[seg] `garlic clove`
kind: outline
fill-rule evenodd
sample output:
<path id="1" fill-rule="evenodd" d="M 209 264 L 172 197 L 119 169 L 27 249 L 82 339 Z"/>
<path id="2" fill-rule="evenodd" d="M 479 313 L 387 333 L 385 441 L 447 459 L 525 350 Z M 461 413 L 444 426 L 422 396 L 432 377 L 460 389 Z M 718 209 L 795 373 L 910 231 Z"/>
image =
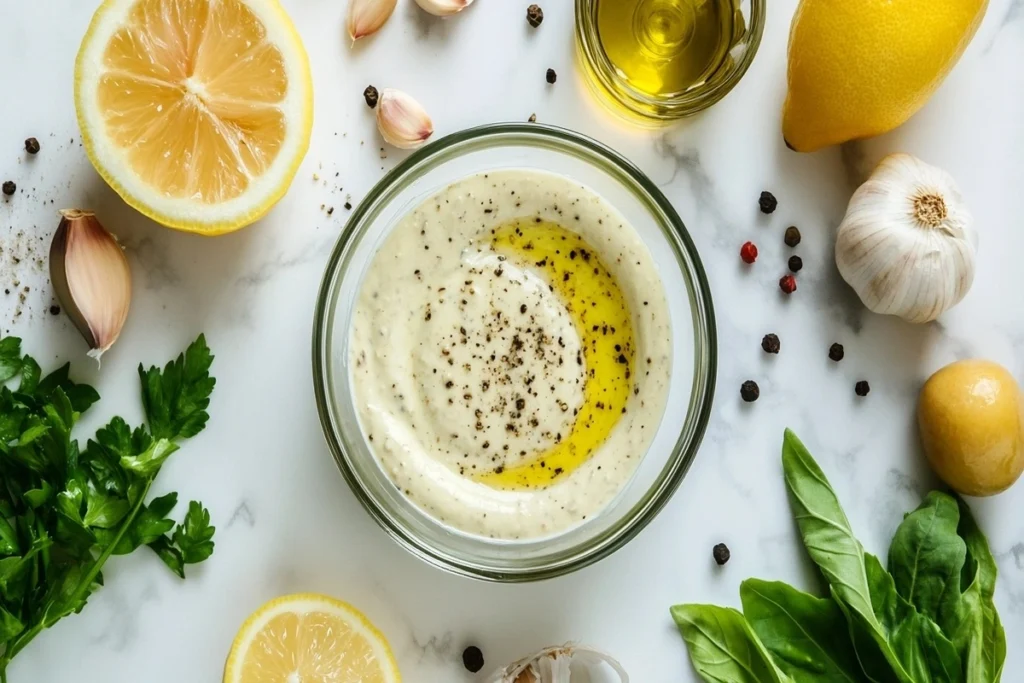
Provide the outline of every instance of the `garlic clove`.
<path id="1" fill-rule="evenodd" d="M 88 355 L 99 360 L 102 355 L 117 340 L 128 314 L 131 296 L 131 276 L 127 259 L 116 238 L 101 225 L 92 212 L 77 210 L 61 210 L 62 219 L 51 243 L 49 259 L 51 280 L 61 305 L 91 347 Z"/>
<path id="2" fill-rule="evenodd" d="M 412 149 L 420 146 L 433 134 L 433 124 L 423 107 L 412 97 L 398 90 L 386 88 L 380 93 L 376 113 L 376 120 L 382 137 L 391 145 L 404 149 Z"/>
<path id="3" fill-rule="evenodd" d="M 346 22 L 347 32 L 353 42 L 360 38 L 368 36 L 376 32 L 383 26 L 393 13 L 397 5 L 397 0 L 350 0 Z"/>
<path id="4" fill-rule="evenodd" d="M 593 648 L 581 645 L 568 644 L 563 646 L 558 646 L 545 648 L 494 673 L 487 683 L 570 683 L 573 663 L 582 664 L 588 667 L 607 665 L 618 675 L 622 683 L 629 683 L 629 677 L 621 665 L 613 657 Z"/>
<path id="5" fill-rule="evenodd" d="M 973 220 L 953 179 L 948 173 L 907 154 L 893 154 L 883 160 L 869 178 L 854 194 L 837 234 L 835 256 L 839 273 L 856 292 L 866 307 L 876 313 L 895 315 L 915 324 L 932 321 L 963 298 L 973 283 L 978 236 L 973 226 Z"/>
<path id="6" fill-rule="evenodd" d="M 474 0 L 416 0 L 416 3 L 427 12 L 436 16 L 449 16 L 458 13 L 473 3 Z"/>

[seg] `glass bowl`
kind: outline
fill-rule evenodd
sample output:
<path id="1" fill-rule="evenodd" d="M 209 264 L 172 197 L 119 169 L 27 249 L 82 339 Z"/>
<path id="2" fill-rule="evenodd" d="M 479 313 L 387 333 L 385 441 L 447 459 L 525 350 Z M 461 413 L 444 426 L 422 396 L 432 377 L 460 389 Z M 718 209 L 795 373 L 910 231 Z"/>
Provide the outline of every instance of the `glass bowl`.
<path id="1" fill-rule="evenodd" d="M 709 286 L 691 238 L 669 201 L 639 169 L 610 148 L 576 133 L 547 125 L 507 123 L 478 127 L 445 137 L 419 150 L 386 174 L 354 211 L 329 260 L 318 299 L 313 334 L 313 363 L 316 398 L 324 433 L 338 465 L 353 491 L 377 522 L 404 547 L 431 564 L 457 574 L 494 581 L 517 582 L 554 577 L 582 568 L 621 548 L 655 517 L 677 488 L 695 456 L 710 415 L 717 365 L 715 320 Z M 350 384 L 349 337 L 357 293 L 374 254 L 395 224 L 421 201 L 451 183 L 469 175 L 504 168 L 535 169 L 562 174 L 598 192 L 629 220 L 649 248 L 665 288 L 671 317 L 673 364 L 666 412 L 650 448 L 632 478 L 610 505 L 590 520 L 556 536 L 503 542 L 464 533 L 440 523 L 419 509 L 394 486 L 369 448 L 359 423 Z"/>
<path id="2" fill-rule="evenodd" d="M 702 81 L 683 91 L 664 95 L 654 96 L 635 88 L 609 58 L 604 49 L 598 30 L 598 7 L 601 2 L 617 2 L 625 0 L 575 0 L 575 27 L 577 54 L 585 80 L 596 97 L 614 113 L 634 123 L 646 126 L 664 125 L 706 109 L 724 98 L 742 78 L 750 66 L 760 45 L 766 18 L 766 0 L 734 0 L 735 20 L 731 46 L 724 61 Z"/>

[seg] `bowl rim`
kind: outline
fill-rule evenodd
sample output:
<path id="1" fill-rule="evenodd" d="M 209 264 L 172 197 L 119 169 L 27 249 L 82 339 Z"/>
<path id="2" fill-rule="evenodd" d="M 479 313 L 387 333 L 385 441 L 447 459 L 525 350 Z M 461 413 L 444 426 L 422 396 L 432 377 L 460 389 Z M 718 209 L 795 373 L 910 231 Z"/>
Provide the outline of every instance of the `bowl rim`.
<path id="1" fill-rule="evenodd" d="M 710 419 L 717 376 L 717 332 L 710 285 L 695 246 L 681 218 L 663 193 L 636 165 L 605 144 L 572 130 L 546 124 L 507 122 L 475 126 L 443 137 L 417 150 L 385 174 L 356 206 L 337 240 L 326 265 L 317 298 L 312 331 L 312 364 L 315 397 L 321 426 L 335 461 L 356 497 L 371 516 L 400 545 L 425 562 L 456 575 L 497 582 L 516 583 L 552 578 L 579 570 L 609 556 L 630 541 L 654 519 L 675 493 L 695 458 Z M 456 558 L 393 521 L 379 501 L 366 491 L 347 461 L 348 455 L 339 433 L 328 385 L 328 355 L 334 309 L 330 309 L 337 283 L 346 271 L 340 266 L 371 211 L 390 191 L 399 191 L 422 174 L 464 153 L 510 141 L 520 145 L 543 147 L 570 154 L 605 171 L 636 186 L 629 189 L 668 225 L 664 233 L 674 244 L 687 287 L 694 337 L 694 372 L 685 421 L 668 460 L 650 489 L 614 524 L 584 544 L 569 549 L 564 556 L 530 568 L 498 568 L 463 558 Z"/>

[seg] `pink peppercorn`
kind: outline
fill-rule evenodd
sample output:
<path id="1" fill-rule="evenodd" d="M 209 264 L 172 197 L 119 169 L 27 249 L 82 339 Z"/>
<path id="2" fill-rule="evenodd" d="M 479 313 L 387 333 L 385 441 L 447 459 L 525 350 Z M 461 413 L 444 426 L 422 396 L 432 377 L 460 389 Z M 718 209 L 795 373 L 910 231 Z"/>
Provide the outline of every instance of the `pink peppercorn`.
<path id="1" fill-rule="evenodd" d="M 791 275 L 785 275 L 780 279 L 779 284 L 780 288 L 784 293 L 789 294 L 793 293 L 797 288 L 796 278 Z"/>
<path id="2" fill-rule="evenodd" d="M 758 254 L 757 247 L 752 242 L 748 241 L 743 244 L 740 251 L 740 255 L 744 263 L 751 264 L 755 262 Z"/>

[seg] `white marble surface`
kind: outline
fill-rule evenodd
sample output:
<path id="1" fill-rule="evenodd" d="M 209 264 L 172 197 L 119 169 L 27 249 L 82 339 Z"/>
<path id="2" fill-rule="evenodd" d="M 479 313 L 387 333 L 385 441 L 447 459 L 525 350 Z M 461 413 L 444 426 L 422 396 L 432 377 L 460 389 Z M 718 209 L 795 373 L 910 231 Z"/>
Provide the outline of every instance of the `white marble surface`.
<path id="1" fill-rule="evenodd" d="M 293 591 L 323 591 L 354 602 L 389 635 L 408 683 L 471 682 L 458 660 L 464 645 L 477 643 L 494 666 L 545 645 L 579 638 L 613 652 L 640 683 L 695 681 L 667 608 L 683 600 L 738 605 L 738 584 L 748 576 L 783 579 L 810 588 L 815 581 L 795 534 L 780 475 L 779 448 L 784 426 L 796 428 L 831 476 L 859 535 L 871 551 L 881 554 L 901 517 L 933 483 L 918 451 L 912 409 L 918 386 L 932 370 L 958 357 L 985 355 L 1024 377 L 1024 304 L 1022 298 L 1024 146 L 1024 4 L 1019 0 L 992 0 L 986 19 L 962 61 L 927 107 L 899 131 L 862 144 L 805 156 L 786 151 L 779 133 L 788 27 L 796 0 L 773 0 L 761 51 L 747 77 L 729 97 L 706 113 L 660 134 L 622 128 L 590 102 L 574 71 L 571 2 L 547 0 L 543 27 L 531 31 L 524 20 L 526 1 L 484 0 L 447 22 L 429 18 L 406 0 L 380 35 L 351 50 L 342 36 L 343 0 L 285 0 L 311 53 L 316 93 L 316 120 L 311 149 L 287 198 L 259 225 L 213 241 L 160 229 L 126 207 L 96 176 L 79 145 L 72 100 L 73 58 L 95 2 L 80 0 L 0 0 L 0 175 L 22 188 L 11 201 L 0 200 L 1 276 L 31 286 L 24 303 L 0 294 L 0 330 L 21 335 L 46 367 L 74 358 L 80 378 L 94 383 L 105 398 L 78 432 L 80 439 L 115 412 L 138 421 L 135 364 L 164 361 L 204 330 L 217 356 L 211 426 L 170 462 L 157 487 L 206 501 L 218 528 L 216 555 L 182 583 L 147 552 L 109 562 L 104 586 L 81 615 L 66 619 L 17 658 L 11 682 L 217 681 L 235 630 L 248 613 L 270 597 Z M 650 527 L 618 554 L 573 576 L 528 586 L 489 585 L 448 576 L 419 562 L 388 539 L 362 509 L 334 467 L 315 415 L 310 364 L 310 333 L 316 293 L 325 259 L 348 215 L 343 202 L 355 202 L 403 155 L 381 146 L 360 91 L 369 83 L 406 89 L 426 104 L 441 135 L 475 124 L 530 116 L 589 134 L 628 154 L 662 187 L 684 217 L 710 274 L 718 315 L 720 367 L 713 419 L 699 456 L 676 496 Z M 833 234 L 856 180 L 890 151 L 909 151 L 954 173 L 977 219 L 982 239 L 977 279 L 966 300 L 934 325 L 913 326 L 867 313 L 840 279 L 831 259 Z M 83 344 L 66 318 L 47 313 L 53 297 L 44 271 L 45 251 L 60 207 L 92 207 L 127 243 L 136 292 L 127 328 L 99 372 L 83 357 Z M 997 600 L 1011 644 L 1004 681 L 1024 679 L 1024 597 L 1024 483 L 975 507 L 1000 562 Z M 788 255 L 781 233 L 791 223 L 803 229 L 801 289 L 786 301 L 775 286 Z M 774 191 L 781 207 L 769 220 L 757 214 L 756 199 L 762 188 Z M 738 387 L 748 377 L 761 383 L 762 399 L 750 407 L 739 402 Z M 748 272 L 736 252 L 747 238 L 757 241 L 762 257 Z M 713 566 L 710 549 L 718 540 L 729 543 L 734 557 L 724 569 Z M 766 358 L 758 342 L 770 330 L 782 338 L 782 354 Z M 43 143 L 38 158 L 26 160 L 20 142 L 31 134 Z M 847 359 L 835 366 L 825 356 L 832 341 L 845 343 Z M 857 401 L 852 384 L 863 377 L 872 381 L 871 396 Z M 548 66 L 560 73 L 554 87 L 543 82 Z"/>

